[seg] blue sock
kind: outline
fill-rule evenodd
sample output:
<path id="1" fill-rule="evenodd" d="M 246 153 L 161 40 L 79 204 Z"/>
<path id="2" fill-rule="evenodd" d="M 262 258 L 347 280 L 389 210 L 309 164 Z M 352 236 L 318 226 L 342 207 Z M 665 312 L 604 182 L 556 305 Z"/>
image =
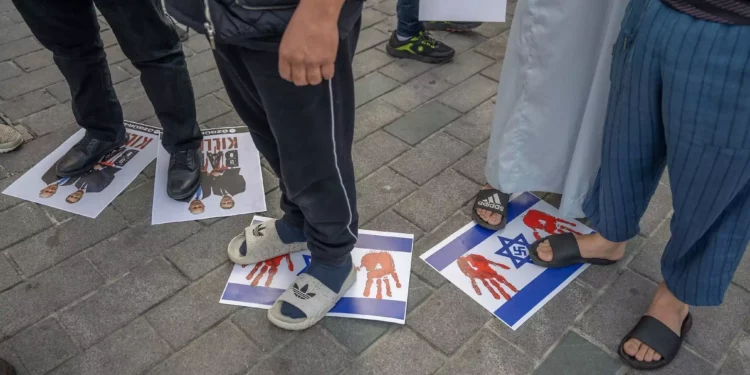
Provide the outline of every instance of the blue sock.
<path id="1" fill-rule="evenodd" d="M 307 241 L 306 237 L 302 228 L 295 227 L 289 224 L 282 220 L 276 220 L 276 229 L 280 239 L 285 244 L 289 244 L 297 242 L 305 242 Z M 240 247 L 239 251 L 242 256 L 247 256 L 247 246 L 246 242 L 243 242 Z"/>
<path id="2" fill-rule="evenodd" d="M 342 261 L 333 264 L 329 263 L 324 263 L 317 259 L 313 258 L 308 268 L 305 272 L 316 278 L 332 290 L 337 293 L 339 292 L 350 272 L 352 268 L 352 260 L 351 255 L 347 255 Z M 307 317 L 304 313 L 296 307 L 283 301 L 281 308 L 281 314 L 288 317 L 296 319 Z"/>

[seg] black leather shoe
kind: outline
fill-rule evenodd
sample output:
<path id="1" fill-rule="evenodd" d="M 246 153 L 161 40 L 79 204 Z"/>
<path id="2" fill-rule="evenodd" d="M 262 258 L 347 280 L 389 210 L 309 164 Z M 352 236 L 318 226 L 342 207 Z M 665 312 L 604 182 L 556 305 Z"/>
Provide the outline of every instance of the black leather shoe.
<path id="1" fill-rule="evenodd" d="M 107 141 L 95 139 L 87 134 L 75 145 L 57 162 L 56 169 L 57 175 L 61 177 L 69 177 L 79 175 L 86 172 L 96 165 L 99 161 L 111 151 L 125 144 L 127 139 L 125 134 L 119 139 L 115 141 Z"/>
<path id="2" fill-rule="evenodd" d="M 171 153 L 168 172 L 167 185 L 167 193 L 170 198 L 181 201 L 189 199 L 198 189 L 200 182 L 200 170 L 201 156 L 199 148 L 190 150 L 182 150 Z"/>

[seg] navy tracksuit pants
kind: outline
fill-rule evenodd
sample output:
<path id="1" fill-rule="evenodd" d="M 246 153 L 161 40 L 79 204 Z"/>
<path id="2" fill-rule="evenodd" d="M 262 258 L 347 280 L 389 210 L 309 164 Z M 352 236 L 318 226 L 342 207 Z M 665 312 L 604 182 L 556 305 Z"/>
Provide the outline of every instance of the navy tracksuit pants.
<path id="1" fill-rule="evenodd" d="M 613 50 L 612 84 L 603 141 L 602 167 L 583 209 L 598 231 L 608 240 L 620 242 L 636 237 L 639 221 L 645 211 L 666 165 L 670 175 L 675 211 L 671 224 L 672 236 L 665 249 L 661 263 L 663 277 L 670 291 L 680 300 L 691 305 L 720 305 L 750 239 L 750 26 L 735 26 L 699 20 L 669 8 L 657 0 L 633 0 L 626 13 L 622 30 Z"/>

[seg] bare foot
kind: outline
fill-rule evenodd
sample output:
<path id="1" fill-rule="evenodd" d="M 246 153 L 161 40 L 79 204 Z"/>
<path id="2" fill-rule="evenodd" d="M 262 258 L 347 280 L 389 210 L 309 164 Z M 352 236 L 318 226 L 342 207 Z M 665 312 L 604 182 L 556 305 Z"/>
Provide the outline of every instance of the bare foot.
<path id="1" fill-rule="evenodd" d="M 485 222 L 493 226 L 500 224 L 502 220 L 502 216 L 497 213 L 483 209 L 477 208 L 476 211 L 480 218 Z M 493 188 L 488 184 L 481 189 L 484 190 L 488 190 Z"/>
<path id="2" fill-rule="evenodd" d="M 612 242 L 607 240 L 598 233 L 584 235 L 575 235 L 581 254 L 582 258 L 595 258 L 613 260 L 620 260 L 624 255 L 626 242 Z M 537 248 L 538 257 L 545 262 L 550 262 L 553 258 L 553 250 L 548 241 L 543 241 Z"/>
<path id="3" fill-rule="evenodd" d="M 668 327 L 679 336 L 681 332 L 682 325 L 688 313 L 689 309 L 688 305 L 680 301 L 667 289 L 666 285 L 663 281 L 657 290 L 652 303 L 646 314 L 657 319 Z M 625 343 L 623 348 L 625 353 L 639 361 L 646 362 L 655 362 L 661 360 L 662 356 L 651 348 L 636 339 L 632 338 Z"/>

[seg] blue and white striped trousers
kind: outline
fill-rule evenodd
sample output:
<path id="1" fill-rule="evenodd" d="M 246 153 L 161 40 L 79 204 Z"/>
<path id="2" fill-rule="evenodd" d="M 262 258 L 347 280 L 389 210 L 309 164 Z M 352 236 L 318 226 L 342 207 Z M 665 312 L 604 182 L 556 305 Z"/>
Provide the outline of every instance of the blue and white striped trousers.
<path id="1" fill-rule="evenodd" d="M 683 302 L 699 306 L 720 304 L 750 239 L 750 26 L 735 26 L 699 20 L 669 8 L 657 0 L 633 0 L 627 10 L 622 29 L 613 51 L 612 83 L 603 143 L 602 166 L 583 209 L 598 231 L 608 240 L 620 242 L 636 237 L 640 222 L 667 164 L 671 182 L 675 211 L 671 224 L 672 236 L 666 247 L 661 263 L 663 277 L 670 291 Z"/>

